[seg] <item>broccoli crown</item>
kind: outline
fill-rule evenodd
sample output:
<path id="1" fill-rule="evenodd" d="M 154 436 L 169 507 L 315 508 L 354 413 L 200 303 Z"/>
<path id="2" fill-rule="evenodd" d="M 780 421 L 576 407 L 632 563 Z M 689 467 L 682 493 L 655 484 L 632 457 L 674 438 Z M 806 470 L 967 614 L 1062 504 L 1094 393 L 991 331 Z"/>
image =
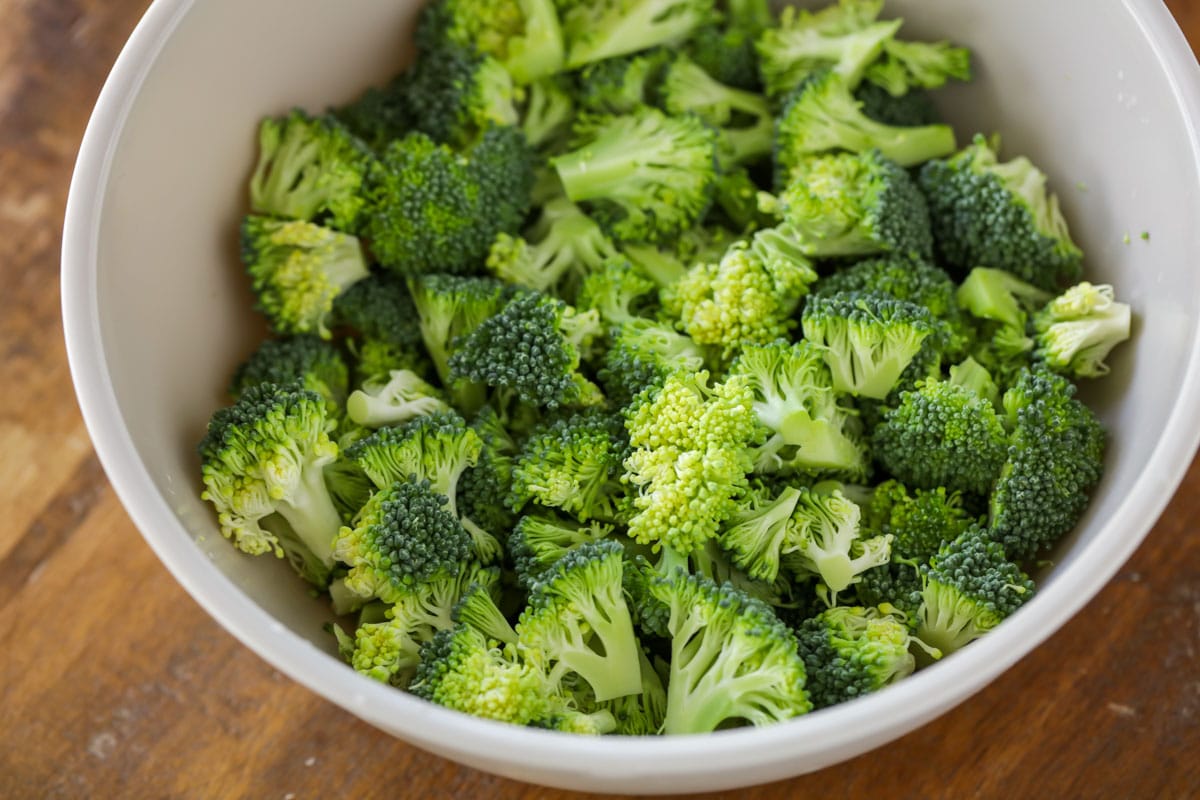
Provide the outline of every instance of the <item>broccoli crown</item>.
<path id="1" fill-rule="evenodd" d="M 391 370 L 407 369 L 419 374 L 424 374 L 428 366 L 415 306 L 403 279 L 391 272 L 376 272 L 357 282 L 336 297 L 333 306 L 333 316 L 336 323 L 348 327 L 356 336 L 355 346 L 360 380 L 386 377 Z"/>
<path id="2" fill-rule="evenodd" d="M 420 660 L 421 642 L 414 638 L 406 626 L 394 620 L 358 624 L 352 639 L 344 642 L 346 659 L 356 671 L 383 683 L 402 686 L 407 684 Z M 340 628 L 334 626 L 335 633 L 341 633 Z M 346 635 L 340 634 L 339 641 Z"/>
<path id="3" fill-rule="evenodd" d="M 835 390 L 875 399 L 885 398 L 905 369 L 921 349 L 923 342 L 934 331 L 933 318 L 928 308 L 873 292 L 856 292 L 850 291 L 823 296 L 815 295 L 807 299 L 802 316 L 802 328 L 805 338 L 825 348 L 825 359 L 831 370 Z"/>
<path id="4" fill-rule="evenodd" d="M 546 571 L 569 551 L 583 544 L 605 538 L 612 532 L 612 525 L 596 522 L 584 524 L 549 513 L 538 512 L 522 516 L 509 535 L 508 547 L 520 585 L 528 589 L 541 580 Z"/>
<path id="5" fill-rule="evenodd" d="M 410 688 L 413 694 L 436 704 L 476 716 L 526 726 L 547 714 L 550 704 L 546 689 L 546 678 L 537 668 L 495 647 L 483 634 L 468 624 L 461 624 L 439 632 L 421 649 L 419 665 Z"/>
<path id="6" fill-rule="evenodd" d="M 517 512 L 531 501 L 547 508 L 557 508 L 584 522 L 590 519 L 614 520 L 625 497 L 619 479 L 623 460 L 626 454 L 625 434 L 621 416 L 587 410 L 542 424 L 528 436 L 513 464 L 511 489 L 508 499 L 508 506 Z"/>
<path id="7" fill-rule="evenodd" d="M 482 131 L 491 126 L 514 126 L 519 120 L 512 78 L 499 61 L 471 47 L 448 43 L 437 49 L 423 53 L 414 66 L 408 90 L 416 128 L 437 141 L 461 146 L 469 143 Z"/>
<path id="8" fill-rule="evenodd" d="M 336 346 L 313 335 L 301 334 L 293 336 L 263 341 L 252 355 L 238 367 L 231 381 L 229 392 L 235 401 L 250 387 L 265 383 L 280 385 L 300 384 L 303 388 L 317 393 L 325 400 L 329 417 L 335 417 L 346 396 L 349 383 L 347 366 Z"/>
<path id="9" fill-rule="evenodd" d="M 364 187 L 366 202 L 364 233 L 370 239 L 372 252 L 383 266 L 409 276 L 434 272 L 469 273 L 482 270 L 491 241 L 501 232 L 516 233 L 527 212 L 533 180 L 532 156 L 522 134 L 513 127 L 491 126 L 466 150 L 460 153 L 417 132 L 392 142 L 369 171 Z"/>
<path id="10" fill-rule="evenodd" d="M 772 147 L 774 121 L 766 98 L 755 92 L 739 89 L 720 83 L 700 66 L 683 54 L 677 54 L 666 67 L 659 90 L 661 106 L 671 115 L 694 113 L 707 123 L 720 129 L 721 162 L 745 163 L 769 155 Z"/>
<path id="11" fill-rule="evenodd" d="M 573 672 L 586 681 L 599 702 L 642 692 L 640 645 L 636 637 L 623 589 L 623 547 L 616 541 L 603 540 L 581 544 L 567 552 L 531 587 L 528 605 L 517 625 L 520 648 L 530 660 L 546 667 L 551 672 Z"/>
<path id="12" fill-rule="evenodd" d="M 496 593 L 500 578 L 499 567 L 485 567 L 472 558 L 459 563 L 453 573 L 439 575 L 428 581 L 408 586 L 394 586 L 397 596 L 396 601 L 386 613 L 393 623 L 408 632 L 409 637 L 419 642 L 429 642 L 438 631 L 454 627 L 453 612 L 463 597 L 475 586 L 480 586 L 489 593 Z"/>
<path id="13" fill-rule="evenodd" d="M 881 613 L 877 609 L 854 606 L 841 606 L 829 609 L 801 624 L 796 634 L 800 653 L 805 661 L 808 693 L 815 708 L 825 708 L 875 691 L 912 673 L 915 668 L 915 659 L 910 652 L 911 636 L 903 621 L 892 615 Z"/>
<path id="14" fill-rule="evenodd" d="M 687 44 L 687 53 L 693 61 L 719 82 L 732 87 L 748 91 L 757 91 L 761 85 L 758 56 L 755 43 L 759 33 L 758 26 L 739 24 L 736 20 L 724 25 L 708 24 L 697 29 Z"/>
<path id="15" fill-rule="evenodd" d="M 242 551 L 254 555 L 272 552 L 279 557 L 287 556 L 298 572 L 312 583 L 323 585 L 333 564 L 332 543 L 342 522 L 324 481 L 323 468 L 337 459 L 338 447 L 327 437 L 332 425 L 322 396 L 294 385 L 282 388 L 268 382 L 247 387 L 233 406 L 216 411 L 198 448 L 204 487 L 201 498 L 214 504 L 222 533 Z M 278 513 L 288 526 L 263 527 L 263 519 Z"/>
<path id="16" fill-rule="evenodd" d="M 936 247 L 941 259 L 949 266 L 965 271 L 981 264 L 1005 270 L 1045 290 L 1055 291 L 1059 285 L 1080 280 L 1082 251 L 1072 242 L 1056 196 L 1046 190 L 1046 175 L 1024 156 L 1002 164 L 997 158 L 998 140 L 976 136 L 972 144 L 949 158 L 928 163 L 922 167 L 917 180 L 928 201 Z"/>
<path id="17" fill-rule="evenodd" d="M 414 119 L 408 96 L 411 73 L 405 70 L 384 86 L 369 88 L 352 103 L 332 110 L 332 114 L 351 132 L 374 152 L 382 152 L 390 142 L 403 136 L 414 128 Z"/>
<path id="18" fill-rule="evenodd" d="M 813 288 L 813 293 L 826 296 L 846 291 L 868 291 L 882 294 L 928 308 L 935 319 L 935 329 L 925 346 L 931 346 L 944 357 L 956 358 L 964 354 L 970 338 L 969 328 L 956 299 L 956 285 L 945 271 L 922 259 L 915 260 L 891 256 L 863 260 L 822 278 Z"/>
<path id="19" fill-rule="evenodd" d="M 866 512 L 868 525 L 873 529 L 893 537 L 893 557 L 925 563 L 945 544 L 954 539 L 977 520 L 963 507 L 961 494 L 940 486 L 932 489 L 914 489 L 911 493 L 904 484 L 896 480 L 888 480 L 876 487 Z"/>
<path id="20" fill-rule="evenodd" d="M 517 83 L 524 85 L 563 69 L 564 44 L 557 14 L 552 0 L 441 0 L 428 4 L 422 11 L 415 36 L 418 48 L 424 54 L 443 48 L 449 43 L 462 47 L 475 49 L 498 60 Z"/>
<path id="21" fill-rule="evenodd" d="M 586 311 L 594 308 L 606 325 L 619 325 L 652 316 L 657 304 L 658 286 L 626 258 L 614 257 L 605 261 L 597 271 L 591 273 L 583 280 L 576 298 L 576 308 Z"/>
<path id="22" fill-rule="evenodd" d="M 344 582 L 347 588 L 362 597 L 377 597 L 388 603 L 396 602 L 408 588 L 457 573 L 460 563 L 468 559 L 472 539 L 455 517 L 446 508 L 446 497 L 435 492 L 428 483 L 401 479 L 372 495 L 355 520 L 354 527 L 342 526 L 334 544 L 334 555 L 351 567 Z"/>
<path id="23" fill-rule="evenodd" d="M 554 152 L 562 149 L 563 141 L 568 134 L 576 112 L 576 99 L 571 91 L 573 85 L 567 76 L 559 75 L 538 80 L 523 89 L 524 98 L 519 108 L 520 116 L 520 127 L 529 145 L 539 153 Z"/>
<path id="24" fill-rule="evenodd" d="M 661 386 L 669 374 L 677 370 L 696 372 L 704 366 L 705 354 L 690 337 L 678 333 L 665 325 L 646 319 L 634 318 L 617 326 L 610 331 L 610 345 L 605 354 L 603 366 L 598 370 L 598 377 L 610 400 L 618 406 L 627 406 L 640 392 L 651 386 Z"/>
<path id="25" fill-rule="evenodd" d="M 484 529 L 498 533 L 511 531 L 517 517 L 509 510 L 506 503 L 511 487 L 513 459 L 518 451 L 518 446 L 504 426 L 502 420 L 492 407 L 486 405 L 470 424 L 479 436 L 483 444 L 477 464 L 464 472 L 459 481 L 458 504 L 464 515 L 480 524 Z"/>
<path id="26" fill-rule="evenodd" d="M 950 79 L 969 82 L 972 78 L 971 54 L 968 48 L 955 46 L 947 42 L 920 42 L 904 41 L 893 38 L 884 42 L 881 56 L 867 67 L 863 76 L 865 80 L 880 87 L 893 96 L 900 97 L 914 90 L 926 90 L 940 88 Z"/>
<path id="27" fill-rule="evenodd" d="M 457 518 L 456 494 L 459 477 L 466 468 L 476 465 L 483 442 L 455 411 L 434 412 L 413 418 L 403 425 L 383 427 L 347 448 L 346 457 L 356 461 L 376 486 L 381 489 L 403 480 L 430 481 L 433 490 L 447 498 L 450 514 Z"/>
<path id="28" fill-rule="evenodd" d="M 806 157 L 824 152 L 840 150 L 860 152 L 876 149 L 885 157 L 906 168 L 953 153 L 957 145 L 951 126 L 939 124 L 915 127 L 898 127 L 884 124 L 866 117 L 845 82 L 833 71 L 821 71 L 807 78 L 788 97 L 777 122 L 775 148 L 776 170 L 787 175 Z"/>
<path id="29" fill-rule="evenodd" d="M 567 44 L 566 66 L 572 69 L 596 62 L 664 45 L 673 46 L 686 40 L 695 29 L 718 19 L 713 0 L 599 0 L 595 3 L 578 0 L 565 0 L 561 3 L 563 31 Z"/>
<path id="30" fill-rule="evenodd" d="M 727 358 L 748 344 L 765 344 L 788 335 L 795 325 L 792 315 L 812 282 L 816 280 L 816 272 L 805 258 L 794 260 L 773 249 L 785 237 L 759 232 L 751 243 L 731 246 L 718 263 L 697 263 L 673 286 L 664 301 L 669 308 L 677 309 L 681 328 L 699 344 L 720 346 Z"/>
<path id="31" fill-rule="evenodd" d="M 550 160 L 570 200 L 586 203 L 597 220 L 618 240 L 639 242 L 669 242 L 701 219 L 711 202 L 716 172 L 716 133 L 695 115 L 669 116 L 654 108 L 640 107 L 626 114 L 585 117 L 577 122 L 575 150 Z"/>
<path id="32" fill-rule="evenodd" d="M 671 656 L 663 734 L 712 732 L 725 722 L 747 722 L 758 727 L 809 712 L 812 706 L 805 690 L 805 669 L 793 633 L 776 617 L 769 606 L 728 584 L 718 585 L 703 577 L 678 572 L 650 581 L 648 592 L 668 609 L 667 627 L 671 640 Z"/>
<path id="33" fill-rule="evenodd" d="M 829 488 L 819 485 L 813 488 L 801 488 L 782 550 L 785 565 L 800 577 L 817 576 L 834 595 L 854 584 L 862 572 L 887 562 L 890 558 L 891 535 L 868 538 L 863 534 L 871 533 L 861 526 L 861 508 L 846 497 L 839 488 Z"/>
<path id="34" fill-rule="evenodd" d="M 408 283 L 418 318 L 420 333 L 440 380 L 444 385 L 450 382 L 449 359 L 458 341 L 503 307 L 510 295 L 504 284 L 491 278 L 469 277 L 444 274 L 429 274 L 410 279 Z"/>
<path id="35" fill-rule="evenodd" d="M 1115 345 L 1130 337 L 1131 307 L 1115 301 L 1113 287 L 1082 282 L 1072 287 L 1048 303 L 1031 317 L 1035 335 L 1035 357 L 1057 372 L 1073 377 L 1100 377 L 1108 373 L 1109 368 L 1104 359 Z"/>
<path id="36" fill-rule="evenodd" d="M 517 295 L 500 310 L 460 340 L 449 362 L 451 379 L 461 378 L 513 391 L 521 401 L 551 410 L 565 406 L 594 404 L 600 391 L 579 373 L 581 354 L 601 331 L 598 315 L 593 312 L 577 312 L 565 303 L 541 292 L 529 291 Z"/>
<path id="37" fill-rule="evenodd" d="M 1018 278 L 1005 270 L 977 267 L 972 269 L 957 290 L 956 297 L 959 306 L 975 319 L 976 339 L 972 355 L 1005 383 L 1009 383 L 1020 369 L 1030 364 L 1034 340 L 1027 335 L 1028 315 L 1052 298 L 1051 294 Z"/>
<path id="38" fill-rule="evenodd" d="M 1032 596 L 1035 585 L 1019 568 L 1008 560 L 1003 546 L 990 538 L 986 530 L 975 524 L 941 549 L 928 565 L 921 568 L 923 587 L 917 634 L 921 640 L 945 654 L 959 649 L 994 627 Z"/>
<path id="39" fill-rule="evenodd" d="M 909 630 L 915 632 L 918 624 L 923 588 L 919 565 L 895 557 L 890 562 L 869 569 L 860 574 L 858 582 L 853 587 L 857 601 L 864 606 L 886 608 L 904 623 Z"/>
<path id="40" fill-rule="evenodd" d="M 907 171 L 875 150 L 861 153 L 840 153 L 814 156 L 801 160 L 791 171 L 786 189 L 778 199 L 784 218 L 801 236 L 802 246 L 808 255 L 820 257 L 850 256 L 886 253 L 926 260 L 933 254 L 928 211 L 924 198 Z"/>
<path id="41" fill-rule="evenodd" d="M 661 79 L 662 71 L 672 58 L 672 52 L 665 48 L 655 48 L 644 52 L 606 59 L 588 64 L 576 74 L 576 86 L 574 92 L 581 112 L 618 115 L 629 113 L 651 101 L 657 94 L 657 88 Z"/>
<path id="42" fill-rule="evenodd" d="M 756 460 L 756 472 L 778 472 L 786 465 L 791 469 L 844 473 L 863 476 L 868 468 L 864 445 L 853 431 L 852 412 L 837 402 L 831 374 L 820 349 L 806 340 L 792 344 L 783 339 L 766 345 L 749 345 L 743 348 L 730 368 L 730 376 L 745 376 L 754 393 L 754 410 L 759 421 L 770 430 L 770 438 Z"/>
<path id="43" fill-rule="evenodd" d="M 250 182 L 250 209 L 255 213 L 297 220 L 326 221 L 330 227 L 351 233 L 358 233 L 363 205 L 361 189 L 372 158 L 369 150 L 340 123 L 331 116 L 313 118 L 298 109 L 281 119 L 265 118 L 259 127 L 259 157 Z"/>
<path id="44" fill-rule="evenodd" d="M 919 89 L 913 89 L 900 96 L 894 96 L 883 88 L 872 83 L 863 82 L 854 90 L 854 97 L 861 105 L 860 109 L 864 115 L 873 120 L 887 125 L 901 127 L 917 127 L 938 124 L 942 122 L 941 116 L 931 99 L 929 93 Z"/>
<path id="45" fill-rule="evenodd" d="M 252 215 L 246 217 L 241 226 L 241 257 L 257 300 L 256 308 L 266 316 L 275 332 L 283 334 L 316 333 L 327 340 L 331 335 L 327 325 L 336 297 L 369 274 L 359 241 L 355 237 L 304 221 L 280 220 Z"/>
<path id="46" fill-rule="evenodd" d="M 720 546 L 729 553 L 733 563 L 745 571 L 750 578 L 774 583 L 779 574 L 781 552 L 789 530 L 791 516 L 801 493 L 795 487 L 786 487 L 776 496 L 767 491 L 750 491 L 738 509 L 722 526 L 718 539 Z"/>
<path id="47" fill-rule="evenodd" d="M 943 381 L 929 380 L 912 391 L 901 392 L 899 406 L 886 412 L 872 434 L 872 451 L 876 459 L 893 475 L 907 485 L 918 488 L 933 489 L 939 487 L 985 495 L 989 493 L 1005 462 L 1008 450 L 1007 432 L 990 399 L 952 380 Z"/>
<path id="48" fill-rule="evenodd" d="M 566 197 L 556 197 L 545 204 L 536 222 L 520 238 L 500 233 L 489 250 L 487 265 L 490 272 L 503 281 L 539 291 L 547 291 L 571 282 L 578 284 L 580 278 L 598 269 L 609 259 L 617 256 L 616 247 L 598 224 Z"/>
<path id="49" fill-rule="evenodd" d="M 490 588 L 482 584 L 474 584 L 467 589 L 452 610 L 451 617 L 454 622 L 468 624 L 491 640 L 513 645 L 517 644 L 517 635 L 511 624 L 497 605 Z"/>
<path id="50" fill-rule="evenodd" d="M 658 387 L 648 387 L 625 412 L 627 429 L 631 446 L 652 449 L 672 446 L 692 450 L 702 450 L 712 446 L 742 449 L 756 442 L 760 435 L 757 419 L 753 410 L 753 393 L 747 379 L 734 377 L 722 383 L 708 384 L 710 374 L 706 369 L 695 373 L 675 371 Z"/>
<path id="51" fill-rule="evenodd" d="M 441 396 L 441 392 L 418 375 L 408 370 L 393 370 L 386 380 L 369 379 L 362 388 L 351 393 L 346 403 L 347 415 L 354 423 L 371 428 L 400 424 L 418 416 L 441 411 L 449 411 L 450 407 Z"/>
<path id="52" fill-rule="evenodd" d="M 851 90 L 860 82 L 867 67 L 880 56 L 886 43 L 893 38 L 902 20 L 876 21 L 883 3 L 859 0 L 828 7 L 817 14 L 785 7 L 777 27 L 765 29 L 758 41 L 761 74 L 768 94 L 777 98 L 785 95 L 813 74 L 826 69 L 838 75 Z"/>
<path id="53" fill-rule="evenodd" d="M 1022 371 L 1002 400 L 1013 431 L 1008 455 L 990 500 L 991 534 L 1013 558 L 1028 558 L 1055 542 L 1073 527 L 1088 504 L 1088 494 L 1102 476 L 1106 436 L 1100 422 L 1086 405 L 1074 398 L 1075 386 L 1068 380 L 1041 368 Z"/>

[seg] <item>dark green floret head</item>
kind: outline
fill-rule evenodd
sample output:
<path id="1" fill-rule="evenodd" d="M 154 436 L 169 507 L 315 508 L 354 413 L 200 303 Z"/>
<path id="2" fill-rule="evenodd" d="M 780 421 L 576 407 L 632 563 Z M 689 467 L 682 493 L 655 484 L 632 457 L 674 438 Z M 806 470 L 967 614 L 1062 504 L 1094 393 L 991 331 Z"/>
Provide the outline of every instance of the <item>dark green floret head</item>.
<path id="1" fill-rule="evenodd" d="M 513 561 L 519 583 L 526 589 L 530 588 L 564 555 L 571 550 L 586 543 L 600 540 L 608 536 L 613 530 L 611 525 L 595 522 L 583 524 L 546 511 L 522 516 L 511 532 L 508 541 L 508 549 Z"/>
<path id="2" fill-rule="evenodd" d="M 475 431 L 467 427 L 462 417 L 453 411 L 438 411 L 414 418 L 402 425 L 383 427 L 347 448 L 346 457 L 357 462 L 377 487 L 384 488 L 399 480 L 430 480 L 435 491 L 447 498 L 450 512 L 456 514 L 456 496 L 457 482 L 463 471 L 477 463 L 482 443 Z"/>
<path id="3" fill-rule="evenodd" d="M 325 399 L 330 418 L 336 417 L 347 395 L 349 380 L 348 368 L 338 349 L 330 343 L 310 333 L 277 339 L 266 339 L 251 356 L 237 368 L 230 385 L 230 393 L 235 401 L 250 387 L 263 383 L 281 385 L 298 384 L 307 390 L 316 392 Z"/>
<path id="4" fill-rule="evenodd" d="M 938 124 L 943 121 L 941 115 L 932 101 L 929 93 L 918 89 L 913 89 L 898 97 L 873 83 L 865 82 L 858 86 L 854 93 L 855 99 L 860 103 L 863 114 L 872 119 L 884 124 L 901 127 L 914 127 Z"/>
<path id="5" fill-rule="evenodd" d="M 916 662 L 910 651 L 912 638 L 903 620 L 891 614 L 881 613 L 878 609 L 855 606 L 839 606 L 825 611 L 801 624 L 796 633 L 800 652 L 805 661 L 808 693 L 815 708 L 820 709 L 866 695 L 907 676 L 915 670 Z"/>
<path id="6" fill-rule="evenodd" d="M 416 310 L 403 278 L 393 272 L 374 272 L 339 295 L 334 301 L 333 316 L 336 323 L 349 329 L 351 348 L 355 356 L 359 382 L 372 378 L 384 378 L 393 370 L 407 369 L 419 375 L 427 374 L 429 363 L 423 343 Z"/>
<path id="7" fill-rule="evenodd" d="M 422 55 L 415 65 L 408 91 L 416 127 L 437 141 L 460 146 L 467 145 L 482 131 L 491 126 L 514 126 L 519 120 L 512 78 L 500 62 L 469 46 L 448 45 Z"/>

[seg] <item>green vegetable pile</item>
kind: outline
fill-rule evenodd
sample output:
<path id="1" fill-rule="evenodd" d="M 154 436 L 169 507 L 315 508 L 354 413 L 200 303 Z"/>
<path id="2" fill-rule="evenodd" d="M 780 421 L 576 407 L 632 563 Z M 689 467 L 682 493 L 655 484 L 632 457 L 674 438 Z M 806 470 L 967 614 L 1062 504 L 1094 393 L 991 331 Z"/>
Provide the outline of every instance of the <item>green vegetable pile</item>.
<path id="1" fill-rule="evenodd" d="M 1076 380 L 1104 376 L 1109 349 L 1129 336 L 1130 309 L 1106 286 L 1082 282 L 1081 257 L 1043 173 L 1025 157 L 1000 161 L 998 139 L 976 136 L 962 148 L 929 99 L 932 89 L 971 78 L 971 53 L 955 44 L 900 39 L 901 21 L 881 18 L 882 0 L 844 0 L 823 10 L 771 12 L 760 0 L 432 0 L 418 19 L 413 67 L 344 107 L 263 120 L 241 252 L 260 310 L 275 332 L 234 373 L 231 406 L 217 411 L 199 448 L 204 486 L 224 534 L 244 553 L 285 556 L 340 617 L 328 629 L 353 669 L 438 704 L 495 720 L 579 733 L 678 734 L 776 722 L 873 692 L 987 633 L 1034 595 L 1028 572 L 1077 521 L 1101 475 L 1106 433 L 1076 394 Z"/>

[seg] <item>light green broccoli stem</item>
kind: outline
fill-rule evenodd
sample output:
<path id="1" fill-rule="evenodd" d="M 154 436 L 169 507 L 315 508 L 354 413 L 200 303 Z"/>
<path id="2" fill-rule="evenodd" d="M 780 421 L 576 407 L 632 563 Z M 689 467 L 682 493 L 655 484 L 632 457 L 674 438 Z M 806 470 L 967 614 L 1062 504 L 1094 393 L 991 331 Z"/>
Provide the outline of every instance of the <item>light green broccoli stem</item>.
<path id="1" fill-rule="evenodd" d="M 299 485 L 289 496 L 278 499 L 276 509 L 304 545 L 329 570 L 334 565 L 333 542 L 343 524 L 325 483 L 323 467 L 334 459 L 329 456 L 301 466 Z"/>

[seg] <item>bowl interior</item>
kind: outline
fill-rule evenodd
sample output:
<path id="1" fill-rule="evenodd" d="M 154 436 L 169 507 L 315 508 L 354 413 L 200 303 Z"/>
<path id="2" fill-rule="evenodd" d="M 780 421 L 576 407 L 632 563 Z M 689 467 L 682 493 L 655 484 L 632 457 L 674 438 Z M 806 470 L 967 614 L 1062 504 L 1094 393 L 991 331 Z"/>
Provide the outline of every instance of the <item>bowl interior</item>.
<path id="1" fill-rule="evenodd" d="M 271 636 L 306 640 L 317 648 L 298 663 L 275 665 L 313 687 L 312 669 L 333 670 L 358 696 L 393 704 L 382 710 L 350 709 L 377 725 L 479 766 L 534 780 L 592 789 L 720 788 L 792 775 L 849 756 L 904 732 L 979 687 L 1067 618 L 1047 606 L 1067 599 L 1053 585 L 1072 576 L 1071 591 L 1090 596 L 1121 563 L 1095 563 L 1102 555 L 1129 554 L 1167 498 L 1137 496 L 1135 484 L 1169 496 L 1195 442 L 1195 425 L 1178 420 L 1193 371 L 1200 274 L 1192 265 L 1200 247 L 1200 198 L 1195 130 L 1184 109 L 1183 90 L 1163 59 L 1161 47 L 1187 48 L 1158 3 L 1018 0 L 1004 4 L 957 0 L 890 0 L 887 13 L 906 17 L 905 37 L 949 38 L 975 49 L 977 80 L 939 94 L 939 104 L 964 143 L 975 132 L 1003 132 L 1002 156 L 1026 154 L 1048 172 L 1085 259 L 1090 280 L 1111 283 L 1136 312 L 1135 339 L 1114 354 L 1110 378 L 1084 391 L 1112 431 L 1107 474 L 1083 523 L 1059 550 L 1039 597 L 1005 626 L 1043 626 L 1015 637 L 991 674 L 963 671 L 974 662 L 957 656 L 938 665 L 944 700 L 920 701 L 914 711 L 887 718 L 856 742 L 817 746 L 799 728 L 823 718 L 836 727 L 841 708 L 784 726 L 739 767 L 727 757 L 697 763 L 685 782 L 665 780 L 680 762 L 637 763 L 636 754 L 668 752 L 639 746 L 627 777 L 589 777 L 567 757 L 533 766 L 431 741 L 394 712 L 415 715 L 416 701 L 388 699 L 376 686 L 333 664 L 332 643 L 320 628 L 330 614 L 280 560 L 239 555 L 219 534 L 210 508 L 200 502 L 196 446 L 234 368 L 264 335 L 237 258 L 237 235 L 259 118 L 299 105 L 315 110 L 350 99 L 366 86 L 385 82 L 406 60 L 416 3 L 298 0 L 180 2 L 159 0 L 100 100 L 109 113 L 89 136 L 82 157 L 95 168 L 97 193 L 89 209 L 73 212 L 86 241 L 64 265 L 70 288 L 86 292 L 86 320 L 67 320 L 73 364 L 99 378 L 80 390 L 85 413 L 113 481 L 147 538 L 195 596 L 253 647 L 270 619 Z M 1170 459 L 1153 458 L 1168 434 L 1186 440 Z M 92 398 L 102 395 L 116 403 L 108 416 Z M 1138 502 L 1151 511 L 1147 520 L 1129 511 Z M 346 695 L 320 690 L 346 706 Z"/>

